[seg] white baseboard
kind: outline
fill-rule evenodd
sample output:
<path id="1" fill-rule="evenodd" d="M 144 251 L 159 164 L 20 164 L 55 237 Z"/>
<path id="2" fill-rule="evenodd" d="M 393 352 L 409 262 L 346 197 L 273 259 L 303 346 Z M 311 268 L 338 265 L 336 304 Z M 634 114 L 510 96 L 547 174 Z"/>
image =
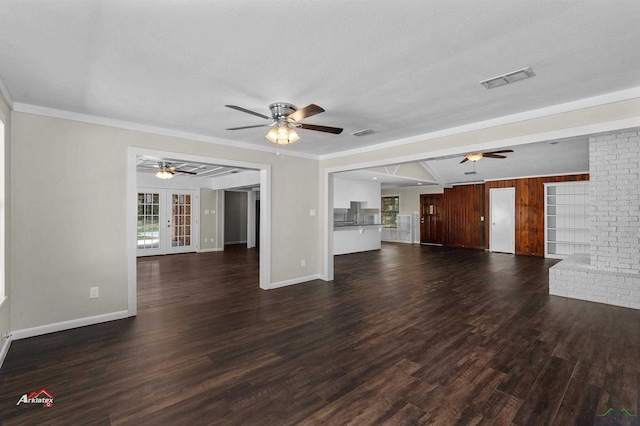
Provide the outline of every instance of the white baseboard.
<path id="1" fill-rule="evenodd" d="M 91 325 L 126 318 L 130 316 L 128 310 L 116 312 L 66 321 L 39 326 L 31 328 L 16 330 L 11 332 L 13 339 L 17 340 L 51 333 Z"/>
<path id="2" fill-rule="evenodd" d="M 202 249 L 198 250 L 198 253 L 215 252 L 224 251 L 224 249 L 222 248 L 212 248 L 208 249 Z"/>
<path id="3" fill-rule="evenodd" d="M 273 289 L 293 285 L 319 279 L 326 281 L 324 275 L 316 274 L 317 275 L 312 275 L 283 281 L 272 283 L 270 289 Z"/>
<path id="4" fill-rule="evenodd" d="M 3 363 L 8 352 L 11 344 L 12 338 L 8 337 L 5 341 L 1 349 L 0 350 L 0 368 L 2 367 Z"/>

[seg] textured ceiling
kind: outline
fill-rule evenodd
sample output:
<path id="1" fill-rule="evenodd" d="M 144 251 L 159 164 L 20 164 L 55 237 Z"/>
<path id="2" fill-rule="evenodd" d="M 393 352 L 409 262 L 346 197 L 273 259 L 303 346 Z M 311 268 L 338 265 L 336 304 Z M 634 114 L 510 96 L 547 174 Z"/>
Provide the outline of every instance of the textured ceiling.
<path id="1" fill-rule="evenodd" d="M 439 130 L 640 86 L 640 24 L 640 1 L 559 1 L 467 0 L 449 1 L 405 0 L 399 3 L 379 0 L 346 1 L 258 1 L 2 0 L 0 4 L 0 76 L 15 105 L 44 107 L 191 133 L 230 143 L 269 147 L 264 128 L 230 131 L 225 128 L 263 123 L 263 119 L 226 108 L 224 104 L 234 104 L 268 115 L 268 105 L 273 102 L 291 102 L 300 107 L 316 102 L 327 111 L 304 122 L 345 128 L 340 136 L 300 129 L 301 140 L 287 149 L 294 153 L 321 156 L 420 135 Z M 529 66 L 537 73 L 535 78 L 491 90 L 485 89 L 478 81 Z M 375 134 L 356 138 L 349 133 L 370 128 Z"/>

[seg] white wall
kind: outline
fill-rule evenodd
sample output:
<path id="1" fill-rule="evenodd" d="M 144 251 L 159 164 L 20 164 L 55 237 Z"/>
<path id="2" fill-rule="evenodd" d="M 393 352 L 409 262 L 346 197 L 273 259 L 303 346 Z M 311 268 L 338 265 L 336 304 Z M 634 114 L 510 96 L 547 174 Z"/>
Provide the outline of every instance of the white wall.
<path id="1" fill-rule="evenodd" d="M 129 147 L 272 165 L 271 284 L 275 286 L 317 278 L 321 272 L 318 217 L 310 217 L 309 210 L 318 208 L 319 196 L 316 177 L 319 173 L 317 161 L 290 156 L 282 158 L 268 153 L 43 116 L 14 112 L 12 116 L 12 180 L 20 183 L 20 191 L 14 191 L 11 209 L 17 219 L 12 224 L 11 319 L 11 330 L 20 330 L 126 310 L 128 298 L 127 277 L 128 271 L 127 236 L 127 182 Z M 100 298 L 88 299 L 91 286 L 100 286 Z M 59 168 L 51 175 L 51 164 L 65 164 Z M 306 259 L 305 267 L 300 266 L 300 258 Z"/>
<path id="2" fill-rule="evenodd" d="M 223 213 L 224 209 L 224 191 L 201 188 L 200 193 L 200 251 L 223 251 L 224 241 Z"/>
<path id="3" fill-rule="evenodd" d="M 4 147 L 0 146 L 4 151 L 2 157 L 2 164 L 0 183 L 3 187 L 4 193 L 4 209 L 5 217 L 4 226 L 0 240 L 0 244 L 4 244 L 3 257 L 4 270 L 0 272 L 3 276 L 0 278 L 4 283 L 4 301 L 0 296 L 0 340 L 0 365 L 1 365 L 9 346 L 9 339 L 6 337 L 11 329 L 10 324 L 10 318 L 12 301 L 11 290 L 11 242 L 10 238 L 11 234 L 11 166 L 11 112 L 8 105 L 0 94 L 0 119 L 4 124 Z"/>

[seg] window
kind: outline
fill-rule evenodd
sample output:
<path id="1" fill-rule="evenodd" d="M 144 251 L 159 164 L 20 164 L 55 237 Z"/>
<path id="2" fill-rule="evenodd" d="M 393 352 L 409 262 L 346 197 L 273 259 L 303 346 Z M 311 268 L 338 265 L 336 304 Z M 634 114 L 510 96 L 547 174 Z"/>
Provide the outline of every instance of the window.
<path id="1" fill-rule="evenodd" d="M 5 267 L 4 263 L 6 238 L 5 231 L 5 194 L 4 189 L 5 157 L 4 152 L 5 154 L 5 128 L 2 120 L 3 118 L 2 114 L 0 114 L 0 306 L 5 298 Z"/>
<path id="2" fill-rule="evenodd" d="M 386 197 L 382 197 L 382 203 L 381 201 L 382 209 L 382 223 L 384 227 L 393 228 L 397 228 L 397 217 L 399 213 L 399 196 L 388 196 Z"/>

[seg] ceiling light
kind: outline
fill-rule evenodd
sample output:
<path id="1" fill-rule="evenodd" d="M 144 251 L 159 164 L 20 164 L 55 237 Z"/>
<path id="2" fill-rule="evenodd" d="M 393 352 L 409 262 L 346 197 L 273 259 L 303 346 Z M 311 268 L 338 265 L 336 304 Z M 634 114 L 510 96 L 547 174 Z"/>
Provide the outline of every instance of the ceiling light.
<path id="1" fill-rule="evenodd" d="M 288 123 L 280 123 L 278 127 L 275 127 L 270 130 L 265 137 L 270 141 L 276 144 L 281 145 L 291 144 L 299 140 L 299 137 L 293 128 L 289 127 Z"/>
<path id="2" fill-rule="evenodd" d="M 471 154 L 467 154 L 466 157 L 469 161 L 476 162 L 480 160 L 483 156 L 483 154 L 481 153 L 473 153 Z"/>
<path id="3" fill-rule="evenodd" d="M 528 67 L 515 71 L 482 81 L 480 82 L 485 88 L 490 89 L 501 86 L 516 82 L 522 80 L 530 78 L 536 75 L 530 67 Z"/>
<path id="4" fill-rule="evenodd" d="M 173 174 L 170 172 L 164 169 L 163 169 L 159 171 L 158 171 L 155 176 L 160 179 L 169 179 L 173 177 Z"/>

